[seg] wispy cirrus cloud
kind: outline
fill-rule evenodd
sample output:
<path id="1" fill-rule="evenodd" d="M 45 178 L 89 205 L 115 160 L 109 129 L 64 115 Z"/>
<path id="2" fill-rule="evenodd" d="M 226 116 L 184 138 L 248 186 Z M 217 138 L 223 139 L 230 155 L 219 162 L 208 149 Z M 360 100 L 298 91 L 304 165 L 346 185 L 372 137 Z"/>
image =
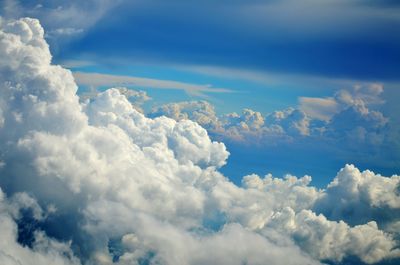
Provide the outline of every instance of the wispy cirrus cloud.
<path id="1" fill-rule="evenodd" d="M 79 85 L 83 85 L 91 87 L 118 86 L 133 86 L 141 88 L 167 89 L 174 90 L 182 90 L 191 95 L 204 96 L 205 93 L 231 93 L 235 91 L 226 88 L 214 87 L 208 84 L 195 84 L 169 80 L 155 79 L 132 76 L 115 75 L 107 74 L 96 73 L 78 72 L 74 72 L 73 74 L 76 81 Z"/>

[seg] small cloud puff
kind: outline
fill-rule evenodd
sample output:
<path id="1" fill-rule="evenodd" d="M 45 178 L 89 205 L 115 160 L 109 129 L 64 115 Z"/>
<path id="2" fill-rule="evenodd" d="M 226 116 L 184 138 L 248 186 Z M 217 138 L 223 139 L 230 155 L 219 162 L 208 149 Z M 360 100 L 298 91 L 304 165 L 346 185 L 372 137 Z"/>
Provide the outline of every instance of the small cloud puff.
<path id="1" fill-rule="evenodd" d="M 116 91 L 117 90 L 129 100 L 134 108 L 138 111 L 142 113 L 143 113 L 143 109 L 141 108 L 144 103 L 152 99 L 151 98 L 151 97 L 147 95 L 146 91 L 130 89 L 125 87 L 115 87 Z M 92 100 L 95 99 L 100 92 L 101 91 L 97 91 L 94 87 L 91 91 L 83 93 L 79 96 L 81 101 L 85 104 L 89 103 L 91 99 Z"/>

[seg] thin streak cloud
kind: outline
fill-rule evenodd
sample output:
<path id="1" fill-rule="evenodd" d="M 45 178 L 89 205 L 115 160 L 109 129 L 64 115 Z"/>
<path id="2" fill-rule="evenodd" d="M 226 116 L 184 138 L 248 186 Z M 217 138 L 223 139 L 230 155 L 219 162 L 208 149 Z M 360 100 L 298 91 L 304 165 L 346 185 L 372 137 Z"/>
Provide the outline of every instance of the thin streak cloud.
<path id="1" fill-rule="evenodd" d="M 208 84 L 198 84 L 186 83 L 177 81 L 146 78 L 140 77 L 130 76 L 116 75 L 96 73 L 74 72 L 73 75 L 76 81 L 79 85 L 83 85 L 92 87 L 111 86 L 133 86 L 146 88 L 165 89 L 178 90 L 182 90 L 191 95 L 202 95 L 205 93 L 231 93 L 235 91 L 225 88 L 214 87 Z"/>

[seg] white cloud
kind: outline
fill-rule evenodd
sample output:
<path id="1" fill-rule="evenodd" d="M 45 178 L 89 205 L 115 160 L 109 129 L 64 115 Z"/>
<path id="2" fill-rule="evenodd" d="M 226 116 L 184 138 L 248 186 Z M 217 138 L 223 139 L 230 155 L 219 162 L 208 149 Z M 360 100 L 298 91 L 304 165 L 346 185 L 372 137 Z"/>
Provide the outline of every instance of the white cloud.
<path id="1" fill-rule="evenodd" d="M 369 134 L 381 129 L 387 124 L 388 120 L 381 112 L 371 109 L 370 106 L 373 105 L 383 103 L 383 101 L 380 97 L 380 95 L 383 91 L 383 86 L 376 84 L 375 85 L 365 86 L 354 86 L 352 90 L 340 90 L 335 96 L 336 101 L 340 104 L 342 110 L 332 117 L 331 121 L 328 125 L 328 129 L 337 134 L 350 134 L 358 130 L 358 131 L 363 130 L 363 135 L 359 139 L 369 140 L 370 136 Z"/>
<path id="2" fill-rule="evenodd" d="M 328 186 L 323 195 L 317 203 L 315 207 L 319 212 L 323 212 L 327 216 L 335 220 L 345 220 L 353 224 L 359 224 L 371 220 L 375 220 L 383 226 L 389 226 L 400 218 L 400 196 L 399 192 L 400 184 L 400 176 L 395 175 L 390 177 L 385 177 L 368 170 L 362 172 L 353 165 L 346 165 L 337 175 L 333 181 Z"/>
<path id="3" fill-rule="evenodd" d="M 164 115 L 176 120 L 189 119 L 195 121 L 205 128 L 220 140 L 226 138 L 245 142 L 269 139 L 277 138 L 286 139 L 292 136 L 302 136 L 309 135 L 309 118 L 302 111 L 291 108 L 281 111 L 276 111 L 264 117 L 260 112 L 245 108 L 241 114 L 233 113 L 229 113 L 222 116 L 217 116 L 213 107 L 210 103 L 203 101 L 187 101 L 189 102 L 170 103 L 153 108 L 149 115 L 155 117 Z"/>
<path id="4" fill-rule="evenodd" d="M 150 224 L 158 229 L 154 230 L 148 229 L 141 229 L 138 234 L 129 234 L 124 236 L 122 240 L 124 245 L 128 250 L 120 259 L 120 264 L 127 264 L 132 260 L 136 260 L 137 256 L 143 256 L 150 251 L 158 249 L 153 260 L 162 264 L 237 264 L 264 264 L 267 260 L 269 264 L 319 264 L 292 245 L 288 246 L 279 246 L 275 245 L 262 236 L 247 230 L 238 224 L 230 224 L 224 227 L 220 232 L 210 235 L 196 236 L 185 231 L 180 231 L 175 227 L 166 225 L 153 220 L 145 219 L 143 223 Z M 285 253 L 290 253 L 294 255 L 285 255 Z"/>
<path id="5" fill-rule="evenodd" d="M 396 257 L 400 256 L 400 250 L 396 249 L 396 244 L 393 239 L 387 240 L 392 236 L 382 231 L 378 230 L 377 224 L 373 221 L 363 225 L 349 227 L 344 221 L 336 222 L 327 220 L 325 216 L 316 214 L 309 210 L 303 210 L 296 214 L 291 208 L 287 208 L 280 212 L 275 213 L 271 219 L 270 226 L 285 234 L 289 234 L 300 245 L 302 249 L 309 253 L 314 257 L 321 260 L 332 260 L 338 262 L 342 261 L 345 256 L 355 256 L 364 262 L 369 264 L 377 262 L 385 258 Z"/>
<path id="6" fill-rule="evenodd" d="M 361 172 L 352 165 L 346 165 L 338 174 L 334 180 L 323 190 L 317 190 L 309 185 L 311 178 L 307 176 L 301 179 L 289 176 L 284 180 L 271 178 L 270 174 L 261 180 L 256 174 L 244 178 L 245 187 L 259 190 L 271 195 L 276 200 L 286 204 L 273 203 L 280 208 L 275 208 L 273 214 L 262 226 L 267 236 L 271 233 L 270 229 L 292 237 L 299 246 L 314 257 L 323 260 L 333 260 L 340 262 L 347 256 L 356 256 L 366 263 L 374 263 L 382 259 L 381 253 L 391 253 L 385 258 L 394 257 L 399 257 L 400 251 L 394 237 L 398 237 L 398 232 L 394 230 L 400 217 L 400 197 L 398 191 L 400 184 L 400 176 L 385 177 L 377 175 L 370 171 Z M 357 226 L 350 227 L 346 222 Z M 318 215 L 312 211 L 323 213 Z M 337 221 L 329 221 L 327 217 Z"/>
<path id="7" fill-rule="evenodd" d="M 282 111 L 276 111 L 266 117 L 267 122 L 268 122 L 272 125 L 277 125 L 284 129 L 288 135 L 295 135 L 306 136 L 310 134 L 309 122 L 310 120 L 304 112 L 297 109 L 289 108 Z"/>
<path id="8" fill-rule="evenodd" d="M 124 95 L 130 102 L 135 109 L 140 112 L 143 113 L 142 106 L 145 102 L 151 100 L 151 99 L 152 98 L 147 95 L 146 91 L 129 89 L 125 87 L 118 87 L 114 88 L 114 89 L 118 90 L 120 94 Z M 81 101 L 84 103 L 82 104 L 87 104 L 92 100 L 96 98 L 100 92 L 95 89 L 92 89 L 91 91 L 83 93 L 79 96 Z"/>
<path id="9" fill-rule="evenodd" d="M 86 264 L 111 264 L 113 259 L 119 259 L 119 264 L 138 264 L 143 261 L 166 264 L 202 264 L 216 262 L 220 264 L 264 264 L 266 260 L 272 264 L 320 264 L 319 259 L 338 261 L 347 256 L 355 256 L 367 263 L 377 262 L 387 258 L 399 257 L 399 251 L 391 231 L 383 232 L 373 221 L 352 227 L 344 222 L 329 221 L 322 215 L 317 215 L 311 210 L 326 192 L 310 187 L 310 177 L 276 180 L 270 176 L 262 179 L 254 175 L 245 178 L 243 187 L 236 186 L 219 172 L 218 168 L 224 165 L 229 154 L 223 143 L 212 141 L 204 128 L 190 120 L 176 121 L 167 117 L 149 118 L 135 110 L 124 94 L 134 92 L 113 88 L 100 93 L 89 102 L 80 105 L 75 81 L 70 71 L 50 64 L 51 55 L 43 36 L 43 31 L 37 20 L 23 19 L 0 24 L 0 56 L 0 105 L 3 121 L 0 130 L 0 156 L 4 164 L 0 170 L 0 187 L 19 205 L 32 208 L 36 217 L 43 221 L 43 232 L 36 231 L 33 248 L 23 247 L 16 242 L 17 225 L 8 212 L 0 228 L 7 240 L 3 242 L 6 255 L 0 255 L 7 263 L 19 259 L 22 264 L 59 264 L 80 263 L 72 254 L 71 249 Z M 298 110 L 275 113 L 273 117 L 281 128 L 299 134 L 306 132 L 306 117 Z M 266 120 L 257 112 L 245 110 L 238 124 L 258 129 L 263 128 Z M 205 110 L 192 114 L 211 124 L 208 119 L 213 111 L 206 103 L 198 103 Z M 55 239 L 70 239 L 71 245 L 45 237 L 46 228 L 50 230 Z M 18 195 L 20 190 L 32 195 Z M 382 202 L 392 201 L 391 197 Z"/>
<path id="10" fill-rule="evenodd" d="M 217 130 L 222 129 L 218 118 L 215 111 L 214 106 L 206 101 L 187 101 L 189 102 L 169 103 L 164 105 L 158 106 L 153 108 L 149 114 L 150 117 L 166 116 L 173 119 L 177 121 L 187 119 L 194 121 L 198 123 L 203 127 L 209 130 Z"/>
<path id="11" fill-rule="evenodd" d="M 261 178 L 255 174 L 244 177 L 242 181 L 244 187 L 248 189 L 256 189 L 269 194 L 273 197 L 276 202 L 274 205 L 281 209 L 287 207 L 291 207 L 297 211 L 303 209 L 310 209 L 318 198 L 322 195 L 323 192 L 309 185 L 312 179 L 310 176 L 305 176 L 299 179 L 294 176 L 286 175 L 284 179 L 274 178 L 270 173 L 263 178 Z"/>
<path id="12" fill-rule="evenodd" d="M 383 85 L 375 83 L 370 84 L 360 85 L 359 84 L 355 85 L 349 89 L 344 89 L 337 91 L 333 97 L 320 98 L 304 97 L 299 97 L 299 108 L 305 112 L 309 117 L 326 121 L 331 120 L 336 115 L 350 108 L 354 108 L 361 113 L 365 114 L 369 112 L 368 107 L 370 106 L 384 103 L 381 97 L 383 90 Z"/>
<path id="13" fill-rule="evenodd" d="M 339 147 L 352 154 L 356 148 L 359 153 L 367 150 L 379 149 L 385 146 L 393 146 L 396 141 L 389 135 L 393 134 L 389 125 L 389 119 L 373 107 L 384 102 L 381 97 L 383 86 L 379 84 L 369 84 L 367 85 L 355 85 L 350 89 L 338 91 L 333 97 L 323 98 L 315 98 L 303 97 L 299 98 L 300 104 L 299 108 L 289 108 L 265 114 L 249 109 L 244 109 L 242 113 L 230 113 L 219 116 L 215 113 L 214 108 L 211 104 L 206 102 L 192 101 L 166 104 L 162 106 L 155 107 L 149 114 L 153 117 L 163 115 L 177 120 L 190 119 L 197 122 L 211 133 L 212 137 L 219 140 L 232 140 L 248 144 L 261 144 L 266 146 L 281 143 L 296 142 L 308 146 L 311 141 L 318 140 L 320 144 L 331 150 L 335 150 Z"/>
<path id="14" fill-rule="evenodd" d="M 36 220 L 40 219 L 42 215 L 38 215 L 38 211 L 42 211 L 38 206 L 36 201 L 25 193 L 18 193 L 9 200 L 5 195 L 0 188 L 0 231 L 2 238 L 0 242 L 0 264 L 11 265 L 29 264 L 36 265 L 44 264 L 67 265 L 76 265 L 80 264 L 79 260 L 73 254 L 68 243 L 57 242 L 56 240 L 48 238 L 43 232 L 37 231 L 32 235 L 34 238 L 32 248 L 22 246 L 18 240 L 18 226 L 17 222 L 20 218 L 20 210 L 33 208 L 33 215 Z"/>

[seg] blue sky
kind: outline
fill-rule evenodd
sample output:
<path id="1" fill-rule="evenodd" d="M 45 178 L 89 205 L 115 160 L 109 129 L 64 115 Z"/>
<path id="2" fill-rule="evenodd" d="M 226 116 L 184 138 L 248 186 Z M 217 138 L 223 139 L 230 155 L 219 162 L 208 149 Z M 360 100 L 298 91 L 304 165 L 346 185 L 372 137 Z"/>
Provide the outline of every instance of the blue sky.
<path id="1" fill-rule="evenodd" d="M 234 1 L 229 4 L 223 1 L 206 1 L 201 3 L 176 1 L 136 1 L 131 3 L 122 3 L 101 19 L 81 39 L 70 46 L 69 51 L 74 54 L 81 53 L 95 54 L 99 56 L 108 56 L 125 60 L 146 60 L 163 61 L 169 63 L 215 65 L 233 68 L 258 69 L 266 71 L 303 74 L 322 76 L 367 79 L 397 79 L 399 53 L 398 49 L 399 39 L 398 15 L 396 4 L 385 3 L 374 5 L 367 1 L 305 1 L 301 4 L 291 1 Z"/>
<path id="2" fill-rule="evenodd" d="M 201 1 L 108 1 L 99 1 L 88 1 L 83 4 L 79 1 L 4 1 L 2 11 L 4 17 L 32 16 L 40 19 L 46 31 L 46 36 L 53 54 L 53 61 L 69 68 L 74 72 L 99 73 L 110 76 L 134 77 L 182 82 L 182 87 L 195 84 L 201 87 L 199 91 L 173 87 L 161 88 L 150 85 L 125 82 L 129 88 L 146 91 L 153 100 L 144 105 L 145 111 L 151 111 L 152 107 L 173 102 L 205 100 L 211 103 L 219 115 L 234 112 L 240 113 L 246 107 L 266 115 L 274 111 L 299 106 L 301 97 L 329 98 L 342 89 L 348 89 L 357 85 L 382 84 L 385 90 L 381 96 L 385 103 L 373 107 L 390 119 L 389 123 L 394 124 L 399 121 L 400 111 L 397 102 L 400 96 L 398 89 L 400 77 L 400 5 L 395 1 L 321 1 L 309 0 L 300 2 L 288 0 L 278 1 Z M 281 176 L 287 173 L 313 175 L 316 183 L 326 184 L 339 167 L 347 163 L 355 163 L 365 168 L 371 168 L 387 174 L 395 174 L 400 168 L 400 162 L 395 154 L 388 166 L 384 155 L 375 155 L 374 159 L 358 159 L 359 155 L 346 149 L 340 155 L 319 143 L 311 151 L 294 140 L 293 144 L 270 148 L 249 143 L 239 143 L 223 138 L 231 152 L 231 162 L 222 170 L 236 182 L 240 182 L 241 176 L 254 172 L 261 174 L 272 172 Z M 101 90 L 114 85 L 104 80 L 104 84 L 80 84 L 81 93 L 94 86 Z"/>

